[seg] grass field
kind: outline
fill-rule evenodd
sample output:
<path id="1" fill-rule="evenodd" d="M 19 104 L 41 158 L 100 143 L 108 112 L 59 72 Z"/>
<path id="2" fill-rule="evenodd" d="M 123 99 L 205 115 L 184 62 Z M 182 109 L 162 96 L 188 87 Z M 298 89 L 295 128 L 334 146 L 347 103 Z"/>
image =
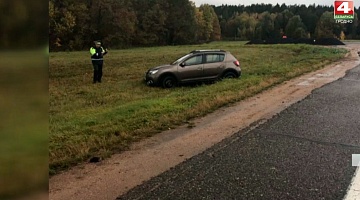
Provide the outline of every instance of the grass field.
<path id="1" fill-rule="evenodd" d="M 48 95 L 47 58 L 42 50 L 32 52 L 0 52 L 0 58 L 4 64 L 0 68 L 0 119 L 0 199 L 13 199 L 20 196 L 25 196 L 29 197 L 29 194 L 39 190 L 44 191 L 48 188 L 48 133 L 49 128 L 48 117 Z"/>
<path id="2" fill-rule="evenodd" d="M 218 108 L 256 94 L 270 87 L 305 73 L 318 69 L 331 62 L 342 58 L 347 50 L 336 48 L 328 48 L 306 45 L 244 45 L 244 42 L 215 42 L 203 45 L 175 46 L 128 49 L 124 50 L 110 50 L 105 58 L 103 84 L 92 84 L 92 67 L 89 52 L 65 52 L 51 53 L 49 62 L 50 122 L 49 150 L 50 174 L 53 174 L 85 160 L 92 156 L 107 156 L 114 152 L 125 150 L 132 142 L 151 136 L 163 130 L 176 127 L 181 124 L 189 123 L 190 119 L 204 115 Z M 148 68 L 170 62 L 194 49 L 222 49 L 230 51 L 234 56 L 238 58 L 242 66 L 242 78 L 234 80 L 226 80 L 213 84 L 180 87 L 173 89 L 165 89 L 153 87 L 147 87 L 143 82 L 144 74 Z"/>

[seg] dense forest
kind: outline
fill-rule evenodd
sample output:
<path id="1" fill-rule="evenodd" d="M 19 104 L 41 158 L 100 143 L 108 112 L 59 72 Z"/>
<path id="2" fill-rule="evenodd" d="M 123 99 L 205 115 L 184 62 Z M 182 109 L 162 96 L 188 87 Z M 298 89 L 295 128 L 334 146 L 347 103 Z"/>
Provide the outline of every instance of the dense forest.
<path id="1" fill-rule="evenodd" d="M 49 34 L 50 50 L 54 51 L 63 50 L 80 50 L 89 48 L 93 40 L 101 40 L 105 46 L 113 48 L 123 48 L 137 46 L 174 45 L 204 43 L 219 40 L 244 40 L 278 38 L 285 35 L 289 38 L 307 38 L 336 37 L 342 39 L 360 39 L 360 28 L 358 20 L 359 9 L 355 9 L 355 18 L 351 24 L 343 24 L 335 23 L 332 6 L 310 5 L 285 5 L 257 4 L 248 6 L 240 5 L 228 5 L 216 6 L 205 4 L 197 8 L 192 1 L 186 0 L 91 0 L 49 0 Z"/>

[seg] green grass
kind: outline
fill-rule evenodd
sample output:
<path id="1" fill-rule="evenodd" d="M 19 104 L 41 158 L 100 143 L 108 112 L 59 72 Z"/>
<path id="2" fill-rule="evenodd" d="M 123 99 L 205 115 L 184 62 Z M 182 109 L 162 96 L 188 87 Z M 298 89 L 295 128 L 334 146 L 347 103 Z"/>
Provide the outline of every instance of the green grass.
<path id="1" fill-rule="evenodd" d="M 328 48 L 306 45 L 244 45 L 244 42 L 215 42 L 210 44 L 198 45 L 140 48 L 121 50 L 110 50 L 105 59 L 103 80 L 101 84 L 92 85 L 92 67 L 88 52 L 66 52 L 50 53 L 49 89 L 50 93 L 50 143 L 49 147 L 50 173 L 53 174 L 87 159 L 92 156 L 108 156 L 112 153 L 124 150 L 133 142 L 187 122 L 193 118 L 202 116 L 218 108 L 254 95 L 277 84 L 307 72 L 316 70 L 331 62 L 341 58 L 347 53 L 345 49 Z M 213 84 L 179 87 L 172 90 L 153 87 L 147 87 L 143 82 L 144 74 L 148 68 L 170 62 L 194 49 L 222 49 L 230 51 L 241 62 L 243 75 L 241 79 L 223 81 Z"/>
<path id="2" fill-rule="evenodd" d="M 0 111 L 0 128 L 1 132 L 0 137 L 0 199 L 12 199 L 21 195 L 26 196 L 35 190 L 38 191 L 48 187 L 48 133 L 49 129 L 48 116 L 48 82 L 46 65 L 48 60 L 45 56 L 43 58 L 39 58 L 33 55 L 42 55 L 40 50 L 32 52 L 1 52 L 0 59 L 7 64 L 0 67 Z"/>

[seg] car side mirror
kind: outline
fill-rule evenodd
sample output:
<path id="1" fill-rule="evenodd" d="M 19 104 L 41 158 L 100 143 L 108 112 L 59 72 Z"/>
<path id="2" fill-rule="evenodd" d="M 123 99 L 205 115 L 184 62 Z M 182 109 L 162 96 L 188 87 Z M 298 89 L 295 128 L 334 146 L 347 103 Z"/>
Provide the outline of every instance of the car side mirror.
<path id="1" fill-rule="evenodd" d="M 181 68 L 182 67 L 185 67 L 185 63 L 183 62 L 184 63 L 180 63 Z"/>

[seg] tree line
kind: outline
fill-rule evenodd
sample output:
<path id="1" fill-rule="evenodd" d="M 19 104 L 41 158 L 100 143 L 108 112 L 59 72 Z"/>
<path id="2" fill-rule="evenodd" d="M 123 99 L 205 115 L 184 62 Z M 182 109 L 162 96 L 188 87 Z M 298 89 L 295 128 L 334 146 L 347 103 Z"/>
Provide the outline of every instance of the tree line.
<path id="1" fill-rule="evenodd" d="M 289 6 L 276 4 L 275 6 L 270 4 L 253 4 L 255 5 L 245 6 L 241 5 L 237 6 L 231 6 L 225 5 L 214 7 L 214 9 L 219 18 L 223 39 L 236 39 L 245 40 L 260 39 L 264 40 L 272 38 L 280 38 L 284 35 L 291 38 L 312 38 L 335 37 L 341 39 L 360 39 L 360 26 L 358 26 L 358 19 L 357 17 L 360 11 L 359 9 L 355 9 L 355 11 L 353 23 L 346 24 L 336 23 L 333 17 L 333 6 L 309 5 L 310 6 L 300 5 L 291 5 Z"/>
<path id="2" fill-rule="evenodd" d="M 202 43 L 221 39 L 221 32 L 218 18 L 212 7 L 208 5 L 203 5 L 197 8 L 194 3 L 188 0 L 173 0 L 171 1 L 163 0 L 63 0 L 49 0 L 49 38 L 51 50 L 74 50 L 87 48 L 91 44 L 93 40 L 102 40 L 103 43 L 114 48 L 136 46 L 171 45 Z"/>
<path id="3" fill-rule="evenodd" d="M 81 50 L 89 48 L 93 40 L 101 40 L 105 46 L 113 48 L 123 48 L 137 46 L 148 46 L 171 45 L 192 44 L 209 42 L 223 39 L 228 40 L 246 40 L 259 39 L 280 38 L 284 35 L 293 38 L 307 38 L 332 37 L 356 39 L 360 38 L 360 29 L 357 18 L 360 9 L 355 9 L 356 13 L 352 24 L 343 24 L 335 23 L 332 6 L 298 5 L 288 5 L 255 4 L 248 6 L 241 5 L 237 6 L 228 5 L 216 6 L 205 4 L 197 8 L 192 1 L 186 0 L 91 0 L 49 0 L 49 46 L 51 51 L 66 50 Z"/>

